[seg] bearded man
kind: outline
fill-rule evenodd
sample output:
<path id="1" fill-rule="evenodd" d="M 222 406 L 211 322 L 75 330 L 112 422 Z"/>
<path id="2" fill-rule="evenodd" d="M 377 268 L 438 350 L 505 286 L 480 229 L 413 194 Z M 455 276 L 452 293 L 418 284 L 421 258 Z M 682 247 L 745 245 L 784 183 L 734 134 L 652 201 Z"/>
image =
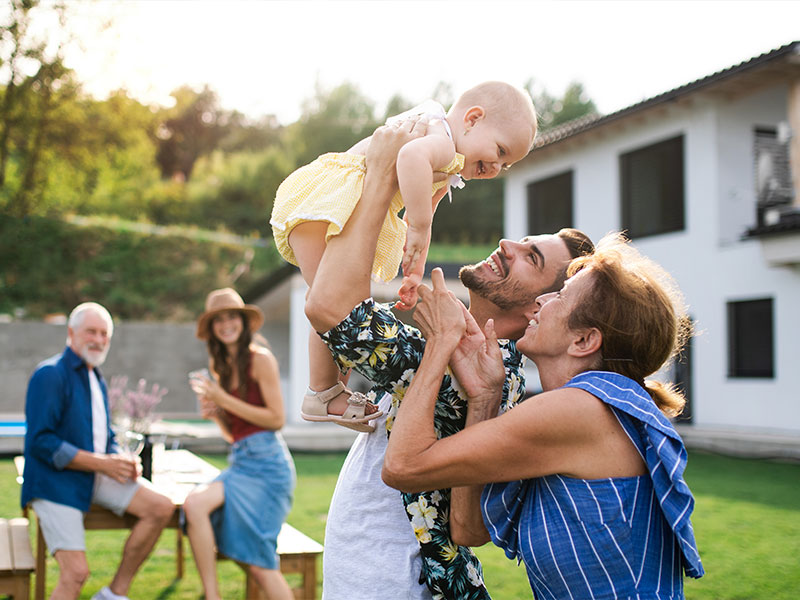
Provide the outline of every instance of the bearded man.
<path id="1" fill-rule="evenodd" d="M 138 517 L 124 546 L 121 562 L 112 581 L 93 596 L 93 600 L 125 600 L 134 575 L 147 557 L 176 508 L 170 499 L 151 488 L 148 481 L 140 478 L 140 464 L 133 457 L 121 455 L 110 426 L 107 388 L 98 368 L 105 361 L 113 332 L 113 322 L 107 310 L 98 303 L 88 302 L 75 307 L 68 320 L 67 346 L 63 352 L 39 364 L 29 382 L 26 398 L 25 468 L 21 496 L 22 507 L 30 506 L 35 512 L 48 549 L 54 555 L 59 567 L 59 577 L 51 599 L 77 599 L 89 574 L 86 553 L 83 519 L 91 504 L 96 503 L 120 515 L 126 512 Z"/>

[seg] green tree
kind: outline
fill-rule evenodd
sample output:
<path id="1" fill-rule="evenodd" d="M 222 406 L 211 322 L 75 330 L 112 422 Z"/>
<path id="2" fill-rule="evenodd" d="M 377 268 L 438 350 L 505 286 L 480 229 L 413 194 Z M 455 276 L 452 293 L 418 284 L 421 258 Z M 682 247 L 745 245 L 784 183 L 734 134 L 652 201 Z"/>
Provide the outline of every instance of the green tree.
<path id="1" fill-rule="evenodd" d="M 0 66 L 6 77 L 0 108 L 0 201 L 10 213 L 23 216 L 37 210 L 46 181 L 46 171 L 43 167 L 53 140 L 51 135 L 59 103 L 74 96 L 77 90 L 71 71 L 64 66 L 63 57 L 64 48 L 70 39 L 66 25 L 67 13 L 63 1 L 40 6 L 39 0 L 11 0 L 6 7 L 4 27 L 0 28 Z M 53 40 L 34 26 L 36 22 L 48 16 L 57 20 L 61 34 Z M 11 169 L 15 175 L 13 183 L 8 180 Z"/>
<path id="2" fill-rule="evenodd" d="M 325 152 L 343 152 L 358 141 L 370 135 L 378 125 L 374 115 L 374 103 L 368 99 L 352 83 L 344 83 L 331 90 L 326 90 L 317 84 L 314 96 L 303 103 L 303 110 L 300 119 L 287 128 L 286 147 L 295 157 L 295 163 L 299 165 L 306 164 Z"/>
<path id="3" fill-rule="evenodd" d="M 229 132 L 232 114 L 220 109 L 217 94 L 206 85 L 199 93 L 188 86 L 182 86 L 171 94 L 176 101 L 175 107 L 164 112 L 166 117 L 158 130 L 159 143 L 156 158 L 164 179 L 178 177 L 185 181 L 190 180 L 197 159 L 212 152 Z"/>
<path id="4" fill-rule="evenodd" d="M 544 87 L 538 84 L 531 78 L 525 85 L 533 100 L 539 117 L 539 129 L 543 132 L 574 119 L 598 112 L 593 100 L 589 97 L 582 84 L 578 82 L 570 82 L 561 98 L 552 96 Z"/>
<path id="5" fill-rule="evenodd" d="M 383 118 L 383 123 L 390 117 L 397 115 L 413 107 L 415 105 L 400 94 L 394 94 L 388 102 Z"/>

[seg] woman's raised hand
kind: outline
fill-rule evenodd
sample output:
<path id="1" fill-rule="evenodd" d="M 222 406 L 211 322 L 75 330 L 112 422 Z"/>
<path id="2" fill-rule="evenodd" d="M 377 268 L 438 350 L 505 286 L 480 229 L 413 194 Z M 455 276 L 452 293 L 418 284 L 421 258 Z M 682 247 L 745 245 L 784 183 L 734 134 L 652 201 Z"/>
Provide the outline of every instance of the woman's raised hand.
<path id="1" fill-rule="evenodd" d="M 464 307 L 466 327 L 465 332 L 451 357 L 450 367 L 460 386 L 472 402 L 486 402 L 499 403 L 506 374 L 492 319 L 487 320 L 483 332 L 469 311 Z"/>
<path id="2" fill-rule="evenodd" d="M 464 305 L 445 286 L 443 273 L 441 269 L 437 267 L 431 272 L 432 289 L 423 284 L 418 287 L 418 294 L 421 301 L 417 304 L 414 319 L 426 339 L 426 343 L 443 343 L 452 344 L 453 348 L 457 346 L 466 328 L 466 323 L 464 317 Z"/>

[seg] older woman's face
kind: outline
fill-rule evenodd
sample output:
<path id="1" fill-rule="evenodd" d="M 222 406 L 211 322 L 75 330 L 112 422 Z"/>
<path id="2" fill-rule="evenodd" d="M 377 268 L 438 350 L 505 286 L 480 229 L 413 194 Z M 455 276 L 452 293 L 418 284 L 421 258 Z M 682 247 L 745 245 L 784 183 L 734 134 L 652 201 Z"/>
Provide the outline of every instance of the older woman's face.
<path id="1" fill-rule="evenodd" d="M 220 313 L 212 318 L 212 330 L 215 337 L 224 344 L 233 344 L 237 342 L 243 330 L 243 319 L 240 311 L 229 310 Z"/>
<path id="2" fill-rule="evenodd" d="M 592 274 L 590 269 L 584 269 L 566 281 L 561 290 L 539 296 L 536 301 L 538 310 L 529 323 L 522 338 L 517 343 L 518 349 L 530 358 L 534 359 L 539 356 L 557 357 L 565 354 L 571 340 L 567 323 L 572 312 L 579 303 L 591 301 Z"/>

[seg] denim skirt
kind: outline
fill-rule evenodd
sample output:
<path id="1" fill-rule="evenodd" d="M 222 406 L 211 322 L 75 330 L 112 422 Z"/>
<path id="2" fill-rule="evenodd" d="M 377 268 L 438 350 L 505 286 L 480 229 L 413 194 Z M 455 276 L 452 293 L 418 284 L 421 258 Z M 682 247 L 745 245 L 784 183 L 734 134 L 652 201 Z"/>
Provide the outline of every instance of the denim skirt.
<path id="1" fill-rule="evenodd" d="M 268 569 L 278 569 L 277 536 L 291 508 L 296 479 L 294 464 L 285 442 L 279 432 L 263 431 L 249 435 L 233 444 L 228 459 L 229 465 L 215 480 L 224 484 L 225 503 L 210 515 L 218 550 L 223 554 L 236 561 Z"/>

